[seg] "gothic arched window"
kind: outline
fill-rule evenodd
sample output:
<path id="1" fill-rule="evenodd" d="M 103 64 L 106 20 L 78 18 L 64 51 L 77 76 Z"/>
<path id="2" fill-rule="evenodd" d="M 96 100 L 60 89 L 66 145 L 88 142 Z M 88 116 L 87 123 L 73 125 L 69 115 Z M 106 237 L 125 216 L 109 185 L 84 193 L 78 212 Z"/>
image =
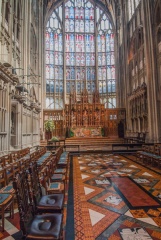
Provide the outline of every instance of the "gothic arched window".
<path id="1" fill-rule="evenodd" d="M 116 107 L 115 67 L 114 44 L 114 34 L 112 24 L 105 10 L 97 2 L 86 0 L 70 0 L 58 6 L 53 11 L 47 23 L 45 37 L 46 63 L 46 108 L 60 109 L 64 107 L 64 104 L 69 102 L 69 95 L 74 91 L 79 99 L 83 90 L 87 89 L 89 96 L 89 101 L 92 101 L 92 94 L 97 88 L 99 91 L 102 103 L 106 103 L 106 107 Z"/>

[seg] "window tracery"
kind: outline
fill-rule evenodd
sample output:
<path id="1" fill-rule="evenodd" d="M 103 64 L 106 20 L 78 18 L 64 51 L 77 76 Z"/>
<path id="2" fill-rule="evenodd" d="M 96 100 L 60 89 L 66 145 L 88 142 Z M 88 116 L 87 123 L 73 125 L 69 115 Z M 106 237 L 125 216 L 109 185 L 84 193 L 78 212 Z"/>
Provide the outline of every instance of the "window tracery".
<path id="1" fill-rule="evenodd" d="M 114 34 L 112 25 L 106 13 L 94 2 L 88 1 L 76 0 L 74 1 L 68 1 L 55 9 L 50 17 L 46 27 L 45 41 L 46 57 L 46 108 L 63 108 L 64 98 L 63 94 L 65 91 L 67 103 L 69 100 L 69 96 L 72 91 L 76 91 L 77 96 L 80 96 L 81 92 L 86 89 L 91 97 L 94 90 L 98 88 L 102 103 L 112 101 L 112 103 L 106 104 L 110 107 L 116 107 L 115 67 L 114 44 Z"/>

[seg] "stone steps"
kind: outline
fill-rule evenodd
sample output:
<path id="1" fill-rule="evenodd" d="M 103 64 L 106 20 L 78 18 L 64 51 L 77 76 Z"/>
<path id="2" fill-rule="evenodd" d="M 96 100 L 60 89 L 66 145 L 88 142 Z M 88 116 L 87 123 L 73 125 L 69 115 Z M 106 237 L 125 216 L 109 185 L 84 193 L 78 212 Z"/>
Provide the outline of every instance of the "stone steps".
<path id="1" fill-rule="evenodd" d="M 116 143 L 120 144 L 124 142 L 123 139 L 113 137 L 113 138 L 102 137 L 92 138 L 78 138 L 72 137 L 74 138 L 67 138 L 65 141 L 65 146 L 67 147 L 68 151 L 72 151 L 77 150 L 83 151 L 94 150 L 92 151 L 99 150 L 111 150 L 112 148 L 112 144 Z M 40 142 L 41 146 L 47 146 L 47 140 L 44 140 Z M 60 146 L 63 146 L 64 143 L 62 142 L 60 142 Z M 55 145 L 59 146 L 59 143 L 58 143 Z"/>
<path id="2" fill-rule="evenodd" d="M 75 144 L 87 146 L 88 144 L 88 146 L 93 145 L 91 146 L 96 145 L 102 146 L 104 145 L 116 143 L 123 143 L 123 139 L 115 138 L 98 137 L 99 138 L 72 138 L 66 139 L 65 144 L 66 145 L 77 145 Z"/>

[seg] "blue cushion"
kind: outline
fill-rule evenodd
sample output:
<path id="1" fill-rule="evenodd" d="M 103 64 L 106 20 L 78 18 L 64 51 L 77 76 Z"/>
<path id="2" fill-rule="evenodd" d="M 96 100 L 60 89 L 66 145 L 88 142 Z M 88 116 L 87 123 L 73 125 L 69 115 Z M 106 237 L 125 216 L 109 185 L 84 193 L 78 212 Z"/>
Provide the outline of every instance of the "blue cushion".
<path id="1" fill-rule="evenodd" d="M 11 194 L 0 194 L 0 204 L 2 204 L 10 195 Z"/>
<path id="2" fill-rule="evenodd" d="M 51 183 L 49 187 L 51 189 L 59 189 L 60 187 L 60 183 L 54 182 L 56 183 Z"/>

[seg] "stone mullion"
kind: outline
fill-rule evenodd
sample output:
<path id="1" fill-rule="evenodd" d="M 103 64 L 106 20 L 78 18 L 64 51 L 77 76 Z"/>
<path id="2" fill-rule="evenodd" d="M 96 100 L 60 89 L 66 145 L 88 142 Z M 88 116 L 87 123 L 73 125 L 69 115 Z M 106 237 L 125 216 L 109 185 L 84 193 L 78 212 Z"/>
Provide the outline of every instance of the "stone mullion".
<path id="1" fill-rule="evenodd" d="M 65 108 L 66 100 L 66 94 L 67 96 L 66 89 L 66 62 L 65 58 L 66 60 L 65 45 L 65 24 L 62 26 L 62 30 L 63 44 L 63 57 L 64 55 L 63 62 L 63 74 L 64 84 L 63 82 L 64 86 L 63 97 L 64 102 L 64 106 Z M 63 3 L 62 8 L 62 12 L 64 13 L 65 11 L 65 3 Z M 65 22 L 65 14 L 62 15 L 64 24 Z M 76 74 L 76 70 L 75 68 L 75 72 Z M 74 36 L 75 38 L 75 35 Z M 75 56 L 76 58 L 76 55 Z"/>
<path id="2" fill-rule="evenodd" d="M 95 75 L 96 76 L 95 79 L 95 85 L 96 83 L 95 88 L 98 92 L 99 91 L 99 87 L 98 74 L 98 61 L 96 61 L 97 58 L 98 60 L 98 28 L 99 24 L 97 27 L 96 19 L 96 15 L 97 17 L 96 12 L 96 6 L 94 6 L 94 17 L 95 21 L 94 19 L 95 23 L 94 23 L 95 25 L 95 72 L 96 70 Z M 92 83 L 94 80 L 92 80 L 91 85 L 92 87 Z M 107 85 L 107 80 L 106 83 Z"/>
<path id="3" fill-rule="evenodd" d="M 38 79 L 40 86 L 37 88 L 39 88 L 38 95 L 39 102 L 41 103 L 41 106 L 38 107 L 41 107 L 41 111 L 39 117 L 40 115 L 40 131 L 42 131 L 43 127 L 43 104 L 42 100 L 45 99 L 46 99 L 45 95 L 43 97 L 43 91 L 46 95 L 45 91 L 42 90 L 46 88 L 43 87 L 44 82 L 43 84 L 45 78 L 43 78 L 44 72 L 44 65 L 45 67 L 44 60 L 43 54 L 44 48 L 44 37 L 42 39 L 42 36 L 44 36 L 44 32 L 43 28 L 40 26 L 44 26 L 43 18 L 40 17 L 43 15 L 43 5 L 41 1 L 39 3 L 39 44 L 38 61 L 38 65 L 37 67 L 38 71 L 38 75 L 42 76 L 39 78 Z"/>

